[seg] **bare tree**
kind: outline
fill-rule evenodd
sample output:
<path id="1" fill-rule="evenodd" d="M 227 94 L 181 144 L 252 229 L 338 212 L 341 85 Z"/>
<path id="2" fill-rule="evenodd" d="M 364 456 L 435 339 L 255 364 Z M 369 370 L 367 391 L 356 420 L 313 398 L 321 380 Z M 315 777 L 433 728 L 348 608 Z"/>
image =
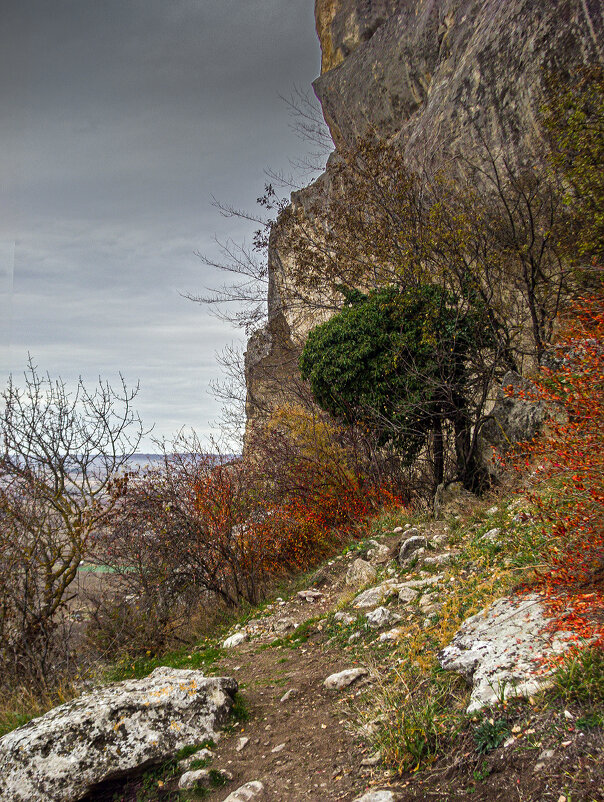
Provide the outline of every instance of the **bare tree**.
<path id="1" fill-rule="evenodd" d="M 57 674 L 70 660 L 65 636 L 67 609 L 80 562 L 86 554 L 91 540 L 111 519 L 127 479 L 128 460 L 136 450 L 144 433 L 140 418 L 131 406 L 139 387 L 129 390 L 122 377 L 116 390 L 100 379 L 93 389 L 86 388 L 81 378 L 71 393 L 63 381 L 39 374 L 31 358 L 20 388 L 11 377 L 2 396 L 4 407 L 0 419 L 0 575 L 3 580 L 0 590 L 0 666 L 8 680 L 12 675 L 45 687 L 51 674 Z"/>

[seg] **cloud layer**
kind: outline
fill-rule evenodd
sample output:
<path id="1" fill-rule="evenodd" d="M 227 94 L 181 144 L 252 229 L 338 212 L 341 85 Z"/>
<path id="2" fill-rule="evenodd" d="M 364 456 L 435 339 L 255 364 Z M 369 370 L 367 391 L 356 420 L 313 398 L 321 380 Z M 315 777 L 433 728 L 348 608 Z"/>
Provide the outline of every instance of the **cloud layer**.
<path id="1" fill-rule="evenodd" d="M 184 424 L 208 433 L 219 410 L 207 387 L 219 374 L 214 352 L 242 336 L 181 296 L 221 280 L 201 265 L 193 252 L 216 253 L 215 238 L 249 239 L 252 226 L 220 217 L 210 203 L 211 195 L 248 209 L 262 191 L 264 167 L 283 168 L 305 148 L 290 129 L 287 111 L 278 94 L 289 94 L 294 84 L 305 89 L 319 70 L 319 53 L 314 28 L 312 0 L 32 0 L 3 0 L 0 40 L 0 89 L 3 112 L 0 127 L 2 207 L 0 226 L 0 376 L 22 371 L 29 350 L 40 368 L 71 381 L 78 375 L 92 381 L 100 374 L 111 380 L 120 370 L 131 384 L 141 379 L 140 410 L 159 435 L 168 435 Z"/>

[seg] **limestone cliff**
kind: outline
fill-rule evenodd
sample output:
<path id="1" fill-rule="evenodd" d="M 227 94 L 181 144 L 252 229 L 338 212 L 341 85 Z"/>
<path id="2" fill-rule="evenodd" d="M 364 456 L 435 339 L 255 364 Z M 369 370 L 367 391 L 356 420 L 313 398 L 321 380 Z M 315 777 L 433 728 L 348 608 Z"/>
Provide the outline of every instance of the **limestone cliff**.
<path id="1" fill-rule="evenodd" d="M 516 159 L 536 145 L 540 136 L 538 117 L 546 76 L 553 71 L 572 75 L 579 65 L 604 60 L 604 0 L 316 0 L 316 24 L 322 50 L 322 72 L 313 85 L 337 149 L 352 143 L 371 129 L 380 137 L 398 144 L 412 163 L 437 158 L 444 148 L 464 152 L 472 149 L 479 135 L 492 150 L 503 150 Z M 272 231 L 269 252 L 269 322 L 266 330 L 254 336 L 247 354 L 248 416 L 252 420 L 296 375 L 296 356 L 310 327 L 319 320 L 295 302 L 295 289 L 288 280 L 294 257 L 282 247 L 293 216 L 285 214 Z M 325 174 L 310 187 L 292 195 L 293 209 L 302 213 L 333 192 L 329 163 Z"/>

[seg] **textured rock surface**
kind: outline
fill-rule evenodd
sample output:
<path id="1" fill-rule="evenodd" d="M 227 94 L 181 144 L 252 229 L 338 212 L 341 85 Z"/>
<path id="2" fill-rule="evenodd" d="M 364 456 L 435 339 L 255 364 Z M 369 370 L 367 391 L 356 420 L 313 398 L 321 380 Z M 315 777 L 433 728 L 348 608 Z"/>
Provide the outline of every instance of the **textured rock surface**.
<path id="1" fill-rule="evenodd" d="M 401 616 L 385 607 L 381 606 L 366 614 L 367 622 L 371 628 L 382 628 L 398 622 L 401 620 Z"/>
<path id="2" fill-rule="evenodd" d="M 316 0 L 316 23 L 322 50 L 322 74 L 313 84 L 337 147 L 352 143 L 371 128 L 382 139 L 397 142 L 412 164 L 423 158 L 437 158 L 444 146 L 474 156 L 479 139 L 495 153 L 502 150 L 515 160 L 539 144 L 538 111 L 543 99 L 543 83 L 549 71 L 563 70 L 572 73 L 578 64 L 596 62 L 603 56 L 604 16 L 600 0 L 410 0 Z M 249 341 L 246 357 L 247 413 L 250 430 L 255 420 L 261 420 L 272 404 L 296 399 L 297 359 L 308 330 L 328 315 L 301 302 L 292 283 L 292 257 L 282 245 L 289 237 L 286 217 L 272 229 L 269 250 L 269 324 Z M 316 206 L 327 208 L 329 198 L 334 191 L 329 164 L 325 174 L 309 187 L 292 195 L 293 207 L 303 212 Z"/>
<path id="3" fill-rule="evenodd" d="M 358 595 L 353 602 L 353 606 L 358 609 L 376 607 L 384 602 L 390 596 L 398 593 L 403 586 L 402 583 L 391 580 L 386 581 L 372 588 L 370 588 Z"/>
<path id="4" fill-rule="evenodd" d="M 164 761 L 182 747 L 217 737 L 217 728 L 227 720 L 238 683 L 232 678 L 206 678 L 200 671 L 157 668 L 148 678 L 113 684 L 60 706 L 0 739 L 0 799 L 15 802 L 55 802 L 80 799 L 98 782 L 123 776 L 138 768 Z"/>
<path id="5" fill-rule="evenodd" d="M 350 142 L 373 126 L 383 137 L 400 136 L 410 152 L 444 143 L 466 147 L 480 126 L 492 145 L 515 149 L 526 146 L 535 134 L 543 81 L 548 71 L 597 60 L 601 52 L 604 21 L 599 0 L 558 0 L 546 3 L 541 0 L 417 0 L 379 4 L 339 0 L 331 25 L 322 27 L 332 35 L 325 38 L 326 47 L 335 54 L 327 60 L 338 66 L 323 73 L 314 85 L 336 142 L 343 140 Z M 357 30 L 356 40 L 345 32 L 345 19 L 351 20 L 350 30 Z M 358 5 L 377 8 L 374 13 L 358 14 Z"/>
<path id="6" fill-rule="evenodd" d="M 400 565 L 404 565 L 410 561 L 415 555 L 418 550 L 425 548 L 427 545 L 427 541 L 425 537 L 420 535 L 413 535 L 413 536 L 405 538 L 401 544 L 398 556 L 398 561 Z"/>
<path id="7" fill-rule="evenodd" d="M 258 781 L 252 781 L 245 784 L 227 796 L 224 802 L 251 802 L 251 800 L 259 800 L 264 798 L 264 785 Z"/>
<path id="8" fill-rule="evenodd" d="M 499 600 L 480 613 L 464 621 L 450 645 L 441 651 L 438 655 L 441 667 L 461 674 L 473 685 L 468 712 L 473 712 L 501 698 L 517 695 L 529 695 L 546 686 L 548 679 L 539 659 L 546 654 L 563 652 L 573 641 L 569 633 L 558 633 L 553 638 L 543 631 L 549 621 L 538 596 L 528 595 L 520 597 L 507 597 Z"/>
<path id="9" fill-rule="evenodd" d="M 340 690 L 352 684 L 360 678 L 368 674 L 367 669 L 359 667 L 360 668 L 347 669 L 333 674 L 326 678 L 323 684 L 329 690 Z"/>
<path id="10" fill-rule="evenodd" d="M 544 420 L 546 410 L 544 404 L 530 399 L 530 394 L 535 388 L 530 382 L 513 372 L 507 372 L 504 377 L 489 419 L 481 429 L 480 442 L 481 461 L 491 473 L 497 474 L 497 464 L 493 459 L 493 448 L 504 452 L 513 445 L 518 442 L 532 439 L 538 432 Z M 513 395 L 509 396 L 503 390 L 509 387 L 513 388 Z M 525 393 L 529 396 L 524 398 L 518 394 Z"/>
<path id="11" fill-rule="evenodd" d="M 393 792 L 389 790 L 379 790 L 375 791 L 371 791 L 355 799 L 354 802 L 395 802 L 396 798 Z"/>
<path id="12" fill-rule="evenodd" d="M 345 580 L 347 585 L 355 587 L 359 587 L 373 581 L 377 575 L 375 568 L 369 563 L 359 558 L 352 563 L 347 572 Z"/>

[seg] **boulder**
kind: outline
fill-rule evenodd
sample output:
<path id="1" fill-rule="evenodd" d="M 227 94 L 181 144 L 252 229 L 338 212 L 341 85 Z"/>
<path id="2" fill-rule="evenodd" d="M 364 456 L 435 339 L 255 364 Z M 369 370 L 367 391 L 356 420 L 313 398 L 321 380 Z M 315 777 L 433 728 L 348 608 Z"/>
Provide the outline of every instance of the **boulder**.
<path id="1" fill-rule="evenodd" d="M 242 631 L 241 632 L 237 632 L 229 637 L 223 642 L 222 646 L 226 649 L 233 648 L 241 644 L 249 639 L 249 633 Z"/>
<path id="2" fill-rule="evenodd" d="M 574 642 L 572 633 L 558 632 L 553 636 L 545 630 L 550 621 L 538 595 L 532 594 L 520 597 L 505 597 L 495 602 L 489 608 L 465 620 L 450 644 L 437 655 L 443 669 L 454 671 L 463 675 L 472 686 L 468 713 L 472 713 L 503 698 L 518 695 L 528 696 L 547 686 L 549 681 L 541 660 L 547 654 L 564 652 Z"/>
<path id="3" fill-rule="evenodd" d="M 368 670 L 364 668 L 359 667 L 357 668 L 348 669 L 331 675 L 324 680 L 324 687 L 330 690 L 340 690 L 352 684 L 360 678 L 368 674 Z"/>
<path id="4" fill-rule="evenodd" d="M 382 628 L 396 623 L 401 620 L 401 616 L 391 611 L 385 607 L 381 606 L 366 614 L 366 616 L 368 623 L 371 628 Z"/>
<path id="5" fill-rule="evenodd" d="M 58 707 L 0 738 L 0 799 L 15 802 L 70 802 L 86 795 L 98 783 L 111 779 L 118 779 L 149 765 L 162 763 L 183 747 L 217 738 L 217 728 L 227 721 L 238 685 L 233 678 L 207 678 L 199 671 L 161 667 L 144 679 L 127 681 L 103 687 Z"/>
<path id="6" fill-rule="evenodd" d="M 367 553 L 367 555 L 372 564 L 376 564 L 386 562 L 390 559 L 390 549 L 385 544 L 381 544 L 375 540 L 371 540 L 367 542 L 370 547 Z"/>
<path id="7" fill-rule="evenodd" d="M 437 566 L 448 565 L 461 553 L 458 551 L 451 551 L 424 558 L 423 565 L 426 566 Z"/>
<path id="8" fill-rule="evenodd" d="M 402 584 L 393 580 L 386 580 L 386 581 L 372 588 L 365 590 L 356 597 L 353 602 L 353 606 L 358 609 L 375 607 L 381 604 L 390 596 L 398 593 L 403 586 Z"/>
<path id="9" fill-rule="evenodd" d="M 345 581 L 347 585 L 357 587 L 367 584 L 375 580 L 377 575 L 375 568 L 368 562 L 359 558 L 352 563 L 347 572 Z"/>
<path id="10" fill-rule="evenodd" d="M 414 557 L 419 549 L 424 549 L 427 545 L 427 541 L 425 537 L 418 534 L 414 534 L 404 539 L 400 546 L 398 557 L 398 561 L 401 566 L 410 562 Z M 410 532 L 414 531 L 417 532 L 417 530 L 407 530 Z"/>

